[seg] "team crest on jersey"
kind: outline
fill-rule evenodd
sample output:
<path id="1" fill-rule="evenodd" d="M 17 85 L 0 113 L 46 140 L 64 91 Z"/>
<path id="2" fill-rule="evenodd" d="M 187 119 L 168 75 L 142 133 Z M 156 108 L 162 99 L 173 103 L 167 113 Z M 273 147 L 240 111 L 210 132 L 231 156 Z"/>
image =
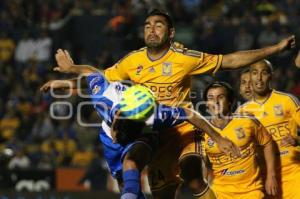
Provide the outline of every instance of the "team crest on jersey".
<path id="1" fill-rule="evenodd" d="M 214 142 L 209 136 L 207 143 L 210 148 L 214 146 Z"/>
<path id="2" fill-rule="evenodd" d="M 164 62 L 163 64 L 162 73 L 163 76 L 171 76 L 172 74 L 172 63 L 168 62 Z"/>
<path id="3" fill-rule="evenodd" d="M 101 89 L 101 87 L 97 85 L 96 84 L 92 90 L 92 94 L 94 95 L 98 93 Z"/>
<path id="4" fill-rule="evenodd" d="M 235 129 L 235 132 L 238 139 L 242 139 L 245 138 L 245 132 L 243 128 L 241 127 L 239 127 Z"/>
<path id="5" fill-rule="evenodd" d="M 277 116 L 283 116 L 283 109 L 282 105 L 276 105 L 272 108 L 274 109 L 274 114 Z"/>
<path id="6" fill-rule="evenodd" d="M 94 83 L 95 85 L 96 83 L 101 81 L 101 77 L 96 77 L 92 79 L 89 84 L 90 87 L 93 87 Z"/>
<path id="7" fill-rule="evenodd" d="M 143 66 L 142 65 L 138 65 L 136 73 L 136 75 L 140 75 L 141 71 L 143 70 Z"/>

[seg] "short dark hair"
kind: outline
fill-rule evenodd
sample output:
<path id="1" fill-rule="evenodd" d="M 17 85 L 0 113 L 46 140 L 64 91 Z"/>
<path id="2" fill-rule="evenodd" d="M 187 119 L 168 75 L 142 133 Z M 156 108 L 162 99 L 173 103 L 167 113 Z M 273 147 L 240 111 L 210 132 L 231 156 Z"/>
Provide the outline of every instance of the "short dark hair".
<path id="1" fill-rule="evenodd" d="M 247 67 L 247 68 L 241 71 L 239 77 L 239 86 L 241 83 L 241 77 L 243 74 L 250 73 L 250 67 Z"/>
<path id="2" fill-rule="evenodd" d="M 247 67 L 247 68 L 241 71 L 240 76 L 246 73 L 249 73 L 250 71 L 250 67 Z"/>
<path id="3" fill-rule="evenodd" d="M 204 97 L 203 97 L 206 102 L 207 100 L 207 95 L 209 90 L 215 88 L 224 88 L 226 91 L 227 97 L 229 102 L 233 105 L 235 101 L 236 98 L 235 97 L 234 90 L 233 89 L 228 83 L 220 81 L 215 81 L 217 82 L 214 82 L 208 85 L 204 91 Z"/>
<path id="4" fill-rule="evenodd" d="M 120 118 L 119 120 L 117 117 L 113 127 L 114 128 L 113 130 L 117 131 L 116 138 L 117 143 L 124 146 L 132 142 L 141 136 L 143 129 L 145 126 L 145 122 L 128 119 L 124 119 Z"/>
<path id="5" fill-rule="evenodd" d="M 151 16 L 161 16 L 165 17 L 166 20 L 168 24 L 168 27 L 169 29 L 174 28 L 173 21 L 170 15 L 166 12 L 159 9 L 154 9 L 152 10 L 151 10 L 148 14 L 146 18 L 147 18 Z"/>

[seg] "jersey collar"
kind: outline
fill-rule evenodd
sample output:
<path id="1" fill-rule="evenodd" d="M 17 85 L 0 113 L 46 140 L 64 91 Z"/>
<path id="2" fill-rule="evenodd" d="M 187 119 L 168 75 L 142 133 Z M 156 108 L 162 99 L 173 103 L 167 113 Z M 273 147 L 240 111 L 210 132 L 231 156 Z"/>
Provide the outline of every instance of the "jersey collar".
<path id="1" fill-rule="evenodd" d="M 160 57 L 156 59 L 151 59 L 148 53 L 147 47 L 146 49 L 146 53 L 148 60 L 152 62 L 157 62 L 155 61 L 162 60 L 165 56 L 166 58 L 167 53 L 168 55 L 171 50 L 170 49 L 170 48 L 164 52 L 161 56 L 162 57 Z"/>
<path id="2" fill-rule="evenodd" d="M 213 125 L 212 120 L 209 121 L 212 126 L 220 130 L 224 130 L 230 123 L 232 121 L 233 117 L 232 115 L 228 116 L 230 117 L 227 123 L 222 127 L 217 127 L 214 123 Z"/>
<path id="3" fill-rule="evenodd" d="M 273 88 L 272 90 L 268 96 L 261 102 L 257 101 L 253 95 L 253 102 L 254 102 L 260 105 L 260 106 L 265 104 L 271 96 L 273 94 L 274 90 Z"/>

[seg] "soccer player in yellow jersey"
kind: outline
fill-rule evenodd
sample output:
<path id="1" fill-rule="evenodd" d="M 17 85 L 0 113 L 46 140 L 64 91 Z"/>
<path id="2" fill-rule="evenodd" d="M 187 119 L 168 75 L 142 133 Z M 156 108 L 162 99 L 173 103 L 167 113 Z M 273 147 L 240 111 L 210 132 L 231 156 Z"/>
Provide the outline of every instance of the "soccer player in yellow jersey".
<path id="1" fill-rule="evenodd" d="M 223 82 L 215 82 L 208 86 L 204 93 L 204 98 L 211 117 L 210 122 L 216 129 L 218 129 L 221 135 L 233 141 L 241 150 L 241 157 L 235 157 L 232 155 L 225 154 L 218 149 L 218 145 L 208 136 L 205 135 L 204 146 L 206 156 L 211 166 L 213 174 L 212 184 L 212 188 L 218 199 L 231 199 L 235 198 L 244 199 L 260 199 L 264 198 L 264 186 L 261 179 L 258 165 L 256 161 L 256 156 L 258 147 L 257 143 L 263 146 L 264 157 L 267 164 L 267 179 L 265 184 L 266 192 L 274 196 L 277 192 L 277 184 L 275 174 L 275 157 L 272 138 L 265 128 L 252 116 L 244 115 L 232 115 L 231 107 L 234 102 L 234 93 L 231 87 L 227 84 Z"/>
<path id="2" fill-rule="evenodd" d="M 258 120 L 264 125 L 276 143 L 277 150 L 276 152 L 278 164 L 277 165 L 277 171 L 280 188 L 280 195 L 276 198 L 289 199 L 300 199 L 300 147 L 299 149 L 300 141 L 299 136 L 297 136 L 297 129 L 300 125 L 300 108 L 298 99 L 289 94 L 277 91 L 271 88 L 272 72 L 273 71 L 271 63 L 266 60 L 262 60 L 252 65 L 250 69 L 252 86 L 254 92 L 253 99 L 242 106 L 236 111 L 241 112 L 247 112 L 255 115 Z"/>
<path id="3" fill-rule="evenodd" d="M 170 44 L 175 34 L 173 23 L 169 15 L 158 10 L 154 10 L 146 17 L 144 28 L 144 38 L 146 47 L 130 53 L 113 66 L 104 71 L 106 78 L 110 81 L 114 81 L 131 80 L 136 83 L 142 84 L 150 88 L 155 93 L 158 102 L 174 106 L 192 106 L 189 97 L 190 92 L 191 76 L 206 73 L 214 73 L 221 69 L 236 69 L 245 66 L 271 55 L 296 46 L 294 36 L 288 37 L 275 45 L 256 50 L 245 51 L 237 52 L 225 55 L 213 55 L 192 50 L 180 49 L 175 48 Z M 149 168 L 149 179 L 152 192 L 155 198 L 164 198 L 162 199 L 174 198 L 176 191 L 183 179 L 190 187 L 196 198 L 200 198 L 207 189 L 207 185 L 203 180 L 201 169 L 201 159 L 199 153 L 199 136 L 192 125 L 185 123 L 168 130 L 169 131 L 160 134 L 160 146 Z M 55 88 L 60 87 L 57 81 L 55 84 L 47 83 L 44 88 L 50 87 Z"/>

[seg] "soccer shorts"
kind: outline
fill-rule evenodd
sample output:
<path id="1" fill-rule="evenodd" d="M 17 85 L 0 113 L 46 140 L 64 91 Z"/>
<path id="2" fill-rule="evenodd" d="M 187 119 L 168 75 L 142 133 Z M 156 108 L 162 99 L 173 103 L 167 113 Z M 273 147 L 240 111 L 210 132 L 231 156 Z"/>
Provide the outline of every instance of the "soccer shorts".
<path id="1" fill-rule="evenodd" d="M 199 131 L 196 130 L 194 126 L 186 122 L 184 122 L 172 128 L 165 130 L 159 132 L 159 145 L 157 150 L 149 166 L 149 170 L 148 177 L 150 186 L 152 191 L 160 191 L 169 186 L 179 185 L 182 181 L 179 174 L 179 160 L 189 155 L 201 155 L 201 144 L 200 146 L 201 137 Z"/>
<path id="2" fill-rule="evenodd" d="M 157 143 L 158 138 L 159 137 L 154 134 L 150 135 L 145 135 L 133 142 L 128 144 L 125 146 L 115 143 L 113 143 L 112 139 L 106 134 L 102 128 L 100 130 L 99 137 L 102 144 L 103 145 L 103 149 L 104 157 L 107 162 L 111 175 L 116 179 L 120 180 L 122 177 L 122 163 L 125 156 L 131 149 L 135 144 L 140 143 L 141 143 L 148 147 L 152 152 L 152 154 L 155 150 Z"/>
<path id="3" fill-rule="evenodd" d="M 263 190 L 253 190 L 248 192 L 236 193 L 228 192 L 227 193 L 226 188 L 222 187 L 219 188 L 213 187 L 213 190 L 215 194 L 217 199 L 263 199 L 265 198 L 265 194 L 264 194 Z"/>

